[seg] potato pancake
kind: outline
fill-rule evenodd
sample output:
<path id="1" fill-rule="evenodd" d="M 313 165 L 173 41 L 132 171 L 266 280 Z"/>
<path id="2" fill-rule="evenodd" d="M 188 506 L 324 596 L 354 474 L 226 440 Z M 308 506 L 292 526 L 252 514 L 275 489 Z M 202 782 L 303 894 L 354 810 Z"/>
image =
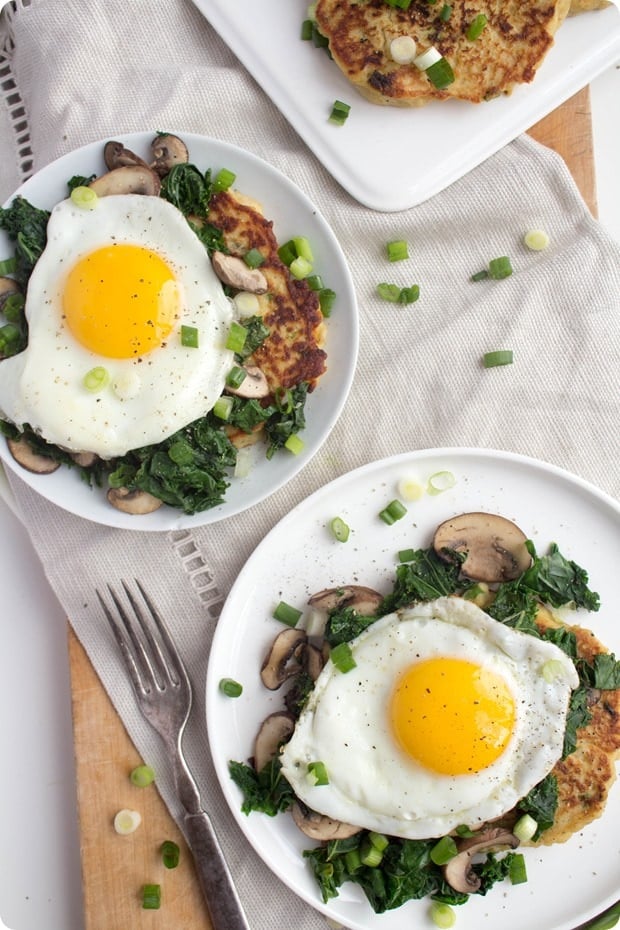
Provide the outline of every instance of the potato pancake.
<path id="1" fill-rule="evenodd" d="M 507 2 L 484 0 L 475 5 L 457 0 L 451 4 L 451 15 L 444 21 L 441 16 L 442 3 L 429 4 L 427 0 L 413 0 L 407 10 L 393 7 L 383 0 L 319 0 L 316 6 L 316 22 L 321 33 L 327 38 L 333 60 L 363 96 L 377 104 L 403 107 L 423 105 L 433 100 L 459 99 L 476 103 L 509 93 L 516 85 L 531 82 L 554 40 L 555 33 L 569 12 L 571 0 L 526 0 Z M 396 62 L 390 52 L 391 41 L 401 36 L 409 36 L 415 41 L 418 55 L 433 46 L 448 61 L 454 73 L 454 81 L 443 88 L 434 87 L 426 74 L 412 62 L 404 64 Z M 483 14 L 487 23 L 477 38 L 468 38 L 467 34 L 474 17 Z"/>

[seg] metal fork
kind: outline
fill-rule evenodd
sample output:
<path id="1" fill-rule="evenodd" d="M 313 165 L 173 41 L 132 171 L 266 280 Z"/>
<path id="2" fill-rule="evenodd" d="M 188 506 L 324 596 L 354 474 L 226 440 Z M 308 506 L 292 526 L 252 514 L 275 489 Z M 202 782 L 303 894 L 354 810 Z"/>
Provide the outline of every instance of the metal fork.
<path id="1" fill-rule="evenodd" d="M 176 791 L 184 810 L 185 830 L 214 930 L 250 930 L 227 864 L 209 816 L 202 808 L 199 790 L 183 756 L 182 739 L 192 704 L 192 689 L 185 667 L 162 618 L 139 582 L 135 581 L 140 597 L 123 581 L 121 583 L 131 610 L 126 609 L 111 585 L 106 586 L 113 606 L 109 606 L 100 592 L 96 593 L 125 661 L 138 704 L 144 716 L 161 737 L 172 759 Z"/>

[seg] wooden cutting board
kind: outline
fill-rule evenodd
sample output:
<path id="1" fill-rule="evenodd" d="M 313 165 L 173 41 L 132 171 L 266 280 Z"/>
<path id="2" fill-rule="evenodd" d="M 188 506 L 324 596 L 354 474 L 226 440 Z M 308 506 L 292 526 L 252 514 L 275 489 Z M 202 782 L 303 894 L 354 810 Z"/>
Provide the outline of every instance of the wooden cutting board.
<path id="1" fill-rule="evenodd" d="M 178 828 L 169 815 L 154 786 L 142 789 L 132 787 L 128 776 L 133 767 L 141 761 L 81 645 L 69 627 L 69 647 L 72 687 L 74 734 L 86 930 L 211 930 L 212 926 L 198 886 L 191 858 Z M 593 156 L 589 92 L 586 88 L 532 128 L 530 132 L 535 139 L 555 150 L 564 158 L 587 204 L 595 216 L 597 211 Z M 128 837 L 117 836 L 111 824 L 115 813 L 124 807 L 140 810 L 143 820 L 137 831 Z M 181 860 L 178 869 L 169 872 L 162 866 L 159 848 L 163 839 L 174 839 L 181 848 Z M 158 912 L 141 908 L 141 889 L 144 883 L 159 883 L 162 887 L 162 906 Z"/>

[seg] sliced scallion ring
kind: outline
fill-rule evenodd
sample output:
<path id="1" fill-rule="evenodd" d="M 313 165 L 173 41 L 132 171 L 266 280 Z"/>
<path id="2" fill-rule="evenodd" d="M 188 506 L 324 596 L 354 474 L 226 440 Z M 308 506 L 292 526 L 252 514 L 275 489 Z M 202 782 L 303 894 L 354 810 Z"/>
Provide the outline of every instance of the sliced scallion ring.
<path id="1" fill-rule="evenodd" d="M 523 814 L 516 822 L 512 831 L 515 836 L 522 842 L 527 842 L 533 838 L 538 828 L 538 823 L 530 814 Z"/>
<path id="2" fill-rule="evenodd" d="M 107 369 L 102 366 L 95 366 L 84 375 L 83 382 L 85 389 L 92 393 L 96 393 L 104 389 L 110 383 L 110 375 Z"/>
<path id="3" fill-rule="evenodd" d="M 443 56 L 442 55 L 435 46 L 431 46 L 419 55 L 415 57 L 414 62 L 415 66 L 421 71 L 427 71 L 427 69 L 441 60 Z"/>
<path id="4" fill-rule="evenodd" d="M 407 64 L 413 61 L 416 56 L 417 46 L 415 40 L 410 35 L 401 35 L 392 39 L 390 43 L 390 56 L 397 64 Z"/>
<path id="5" fill-rule="evenodd" d="M 456 484 L 456 479 L 453 473 L 448 470 L 441 470 L 429 476 L 427 489 L 429 494 L 438 494 L 450 489 Z"/>
<path id="6" fill-rule="evenodd" d="M 432 901 L 430 908 L 430 917 L 435 926 L 443 930 L 448 930 L 453 927 L 456 921 L 456 915 L 452 907 L 445 903 L 437 901 Z"/>
<path id="7" fill-rule="evenodd" d="M 330 530 L 335 539 L 343 543 L 348 540 L 350 533 L 350 528 L 344 520 L 340 517 L 334 517 L 330 523 Z"/>
<path id="8" fill-rule="evenodd" d="M 523 241 L 526 247 L 534 251 L 541 251 L 546 249 L 550 243 L 550 237 L 543 229 L 531 229 L 525 233 Z"/>
<path id="9" fill-rule="evenodd" d="M 135 767 L 130 773 L 130 781 L 135 785 L 139 787 L 146 787 L 153 783 L 155 776 L 154 768 L 146 764 L 142 764 Z"/>
<path id="10" fill-rule="evenodd" d="M 489 368 L 513 364 L 513 350 L 496 350 L 494 351 L 488 352 L 483 355 L 483 368 Z"/>
<path id="11" fill-rule="evenodd" d="M 141 814 L 137 811 L 126 809 L 122 809 L 114 816 L 113 825 L 116 832 L 121 835 L 129 835 L 135 831 L 140 825 L 142 820 Z"/>
<path id="12" fill-rule="evenodd" d="M 414 477 L 403 477 L 398 483 L 397 488 L 399 497 L 406 501 L 416 501 L 421 499 L 425 492 L 425 486 Z"/>
<path id="13" fill-rule="evenodd" d="M 81 209 L 90 210 L 94 209 L 96 207 L 98 200 L 98 196 L 95 190 L 86 186 L 77 186 L 71 191 L 70 198 L 73 204 Z"/>

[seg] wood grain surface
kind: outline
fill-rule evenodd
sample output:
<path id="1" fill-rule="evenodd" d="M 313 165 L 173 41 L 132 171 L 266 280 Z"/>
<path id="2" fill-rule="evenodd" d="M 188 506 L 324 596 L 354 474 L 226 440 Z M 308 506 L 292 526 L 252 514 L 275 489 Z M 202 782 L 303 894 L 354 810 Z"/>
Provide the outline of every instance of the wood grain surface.
<path id="1" fill-rule="evenodd" d="M 72 686 L 75 754 L 81 839 L 81 852 L 86 930 L 208 930 L 212 927 L 198 884 L 189 852 L 179 831 L 153 785 L 142 789 L 134 787 L 129 780 L 129 772 L 141 761 L 81 645 L 69 627 L 69 650 Z M 589 92 L 586 88 L 532 128 L 531 135 L 560 154 L 568 165 L 585 201 L 595 216 L 597 210 L 591 127 Z M 123 807 L 139 810 L 143 819 L 136 833 L 124 837 L 116 834 L 112 825 L 114 814 Z M 181 848 L 181 862 L 176 870 L 165 870 L 158 850 L 164 839 L 174 839 Z M 162 907 L 158 912 L 141 908 L 141 890 L 144 883 L 159 883 L 162 887 Z"/>

